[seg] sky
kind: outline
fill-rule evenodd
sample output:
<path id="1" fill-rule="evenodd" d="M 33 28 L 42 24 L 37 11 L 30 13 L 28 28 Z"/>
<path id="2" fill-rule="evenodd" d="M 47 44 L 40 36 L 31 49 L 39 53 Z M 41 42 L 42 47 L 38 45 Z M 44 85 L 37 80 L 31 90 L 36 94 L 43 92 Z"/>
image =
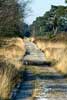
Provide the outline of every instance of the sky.
<path id="1" fill-rule="evenodd" d="M 25 18 L 25 22 L 30 25 L 31 23 L 32 25 L 32 23 L 36 18 L 37 17 L 42 16 L 46 13 L 45 12 L 50 10 L 52 4 L 53 5 L 65 5 L 65 0 L 32 0 L 31 4 L 30 5 L 31 12 L 29 12 L 29 15 Z"/>

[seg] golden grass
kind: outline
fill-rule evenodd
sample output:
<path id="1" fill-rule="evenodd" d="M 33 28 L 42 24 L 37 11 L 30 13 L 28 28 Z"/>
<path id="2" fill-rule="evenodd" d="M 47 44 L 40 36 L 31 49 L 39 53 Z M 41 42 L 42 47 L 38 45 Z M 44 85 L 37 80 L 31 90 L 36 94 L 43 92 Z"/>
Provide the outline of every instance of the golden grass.
<path id="1" fill-rule="evenodd" d="M 18 73 L 18 72 L 14 67 L 12 64 L 7 63 L 3 61 L 0 61 L 0 68 L 1 66 L 0 71 L 0 97 L 4 99 L 8 99 L 10 96 L 11 91 L 14 86 L 14 81 L 16 76 Z M 12 80 L 13 78 L 14 80 Z"/>
<path id="2" fill-rule="evenodd" d="M 21 38 L 10 38 L 6 39 L 2 38 L 4 39 L 0 39 L 0 45 L 1 43 L 0 48 L 0 97 L 4 99 L 8 99 L 10 96 L 12 90 L 15 85 L 19 79 L 18 80 L 20 68 L 22 68 L 24 71 L 24 68 L 22 64 L 22 60 L 25 53 L 25 49 L 24 42 Z"/>
<path id="3" fill-rule="evenodd" d="M 61 54 L 61 57 L 58 62 L 55 66 L 55 68 L 59 71 L 60 71 L 65 74 L 67 74 L 67 48 L 65 49 L 64 50 Z"/>
<path id="4" fill-rule="evenodd" d="M 44 41 L 36 41 L 36 45 L 37 45 L 39 49 L 41 49 L 44 53 L 47 59 L 52 60 L 58 60 L 60 56 L 60 53 L 64 53 L 63 52 L 66 47 L 66 44 L 62 42 L 58 42 Z"/>
<path id="5" fill-rule="evenodd" d="M 35 43 L 38 47 L 39 48 L 43 51 L 45 56 L 46 56 L 46 59 L 52 61 L 52 62 L 55 61 L 56 62 L 55 67 L 55 68 L 65 74 L 67 74 L 67 42 L 63 40 L 64 41 L 59 41 L 61 40 L 63 39 L 58 40 L 58 41 L 52 40 L 46 39 L 48 40 L 44 39 L 40 38 L 42 39 L 37 38 L 39 39 L 35 39 Z"/>
<path id="6" fill-rule="evenodd" d="M 2 45 L 2 47 L 0 49 L 0 55 L 1 57 L 4 56 L 4 58 L 8 60 L 10 62 L 16 65 L 16 68 L 19 68 L 20 66 L 20 62 L 22 59 L 25 53 L 25 49 L 24 42 L 21 38 L 11 38 L 13 39 L 4 40 L 4 45 Z M 0 41 L 3 42 L 3 40 Z M 18 61 L 19 61 L 19 62 L 18 63 Z"/>

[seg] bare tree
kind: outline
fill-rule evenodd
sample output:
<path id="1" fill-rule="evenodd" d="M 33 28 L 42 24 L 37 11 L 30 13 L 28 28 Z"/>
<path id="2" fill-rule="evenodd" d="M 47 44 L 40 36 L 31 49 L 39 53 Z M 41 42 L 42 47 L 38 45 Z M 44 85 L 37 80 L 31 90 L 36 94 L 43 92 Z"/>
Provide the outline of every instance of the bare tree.
<path id="1" fill-rule="evenodd" d="M 23 0 L 22 0 L 22 4 L 20 4 L 19 0 L 0 0 L 0 35 L 3 36 L 12 36 L 19 35 L 19 33 L 20 27 L 22 22 L 23 24 L 25 13 L 25 9 L 27 2 L 26 0 L 26 2 Z"/>

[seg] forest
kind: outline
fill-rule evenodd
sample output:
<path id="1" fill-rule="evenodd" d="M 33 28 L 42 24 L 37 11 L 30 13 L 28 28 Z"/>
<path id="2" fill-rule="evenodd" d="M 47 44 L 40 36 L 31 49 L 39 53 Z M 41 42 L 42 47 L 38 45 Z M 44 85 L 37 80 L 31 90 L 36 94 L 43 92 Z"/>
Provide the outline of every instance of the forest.
<path id="1" fill-rule="evenodd" d="M 32 24 L 31 26 L 30 24 L 30 28 L 33 35 L 34 34 L 36 36 L 44 36 L 50 34 L 50 33 L 55 34 L 63 32 L 65 32 L 63 33 L 67 32 L 67 12 L 66 14 L 67 10 L 67 6 L 56 6 L 52 5 L 50 11 L 47 11 L 43 16 L 39 17 L 36 18 L 36 19 Z"/>

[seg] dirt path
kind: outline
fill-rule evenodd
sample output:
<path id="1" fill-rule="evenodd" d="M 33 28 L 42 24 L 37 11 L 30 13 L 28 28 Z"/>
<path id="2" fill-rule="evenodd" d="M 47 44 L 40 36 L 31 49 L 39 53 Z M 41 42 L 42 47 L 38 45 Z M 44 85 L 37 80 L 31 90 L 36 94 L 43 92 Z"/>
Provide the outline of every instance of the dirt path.
<path id="1" fill-rule="evenodd" d="M 25 57 L 24 58 L 24 63 L 30 64 L 29 63 L 39 64 L 43 64 L 46 60 L 44 55 L 42 51 L 41 53 L 41 49 L 40 51 L 39 49 L 34 43 L 27 41 L 25 41 L 25 44 L 27 52 Z"/>
<path id="2" fill-rule="evenodd" d="M 41 66 L 41 64 L 46 64 L 44 63 L 46 60 L 43 53 L 38 49 L 34 43 L 27 41 L 25 41 L 27 52 L 26 56 L 24 58 L 24 63 L 26 64 L 30 64 L 30 62 L 34 63 L 35 65 L 36 66 L 28 65 L 30 66 L 26 65 L 27 70 L 24 73 L 24 82 L 22 81 L 18 90 L 17 95 L 16 95 L 14 100 L 67 100 L 67 78 L 65 78 L 60 74 L 52 67 L 44 65 L 45 66 Z M 33 73 L 34 69 L 37 72 Z M 40 66 L 36 65 L 39 64 L 40 64 Z"/>

